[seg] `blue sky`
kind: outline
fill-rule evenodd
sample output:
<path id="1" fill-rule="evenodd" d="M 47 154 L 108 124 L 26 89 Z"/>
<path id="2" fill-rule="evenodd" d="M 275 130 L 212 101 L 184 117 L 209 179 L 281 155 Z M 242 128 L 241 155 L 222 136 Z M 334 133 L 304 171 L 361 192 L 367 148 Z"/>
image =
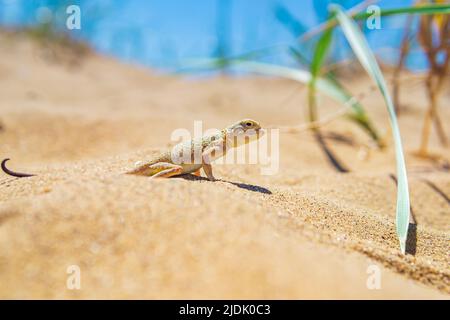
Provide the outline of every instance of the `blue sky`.
<path id="1" fill-rule="evenodd" d="M 217 54 L 222 47 L 226 55 L 234 55 L 279 44 L 295 45 L 296 41 L 292 32 L 276 18 L 277 8 L 285 8 L 308 29 L 326 19 L 328 0 L 133 0 L 125 1 L 117 0 L 0 0 L 0 24 L 8 27 L 38 24 L 39 10 L 46 7 L 52 13 L 57 25 L 63 28 L 66 16 L 64 11 L 66 6 L 77 3 L 81 9 L 82 30 L 72 32 L 74 36 L 84 39 L 101 52 L 118 57 L 123 60 L 162 69 L 173 69 L 186 59 L 194 57 L 208 57 Z M 365 30 L 373 48 L 387 61 L 394 63 L 402 33 L 401 28 L 405 18 L 383 18 L 381 30 Z M 345 40 L 337 38 L 335 48 L 334 57 L 338 59 L 344 58 L 350 53 L 345 49 Z M 404 6 L 412 3 L 408 0 L 382 0 L 377 3 L 383 8 Z M 409 65 L 417 69 L 426 68 L 422 54 L 414 53 L 408 61 Z M 266 59 L 282 64 L 289 65 L 294 63 L 287 54 L 277 53 Z M 361 0 L 337 0 L 346 8 L 352 7 Z M 305 47 L 306 55 L 311 50 Z"/>

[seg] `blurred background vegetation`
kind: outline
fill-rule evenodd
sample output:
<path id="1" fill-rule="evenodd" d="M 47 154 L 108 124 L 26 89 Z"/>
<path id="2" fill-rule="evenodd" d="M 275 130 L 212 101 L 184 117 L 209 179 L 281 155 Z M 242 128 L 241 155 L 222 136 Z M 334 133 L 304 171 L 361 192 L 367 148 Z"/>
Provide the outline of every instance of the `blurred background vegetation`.
<path id="1" fill-rule="evenodd" d="M 156 0 L 136 0 L 132 1 L 104 0 L 89 1 L 85 0 L 0 0 L 0 25 L 6 28 L 31 27 L 41 34 L 55 31 L 68 32 L 65 26 L 67 5 L 80 5 L 82 17 L 82 26 L 80 30 L 70 30 L 70 36 L 87 42 L 98 51 L 115 56 L 123 60 L 165 70 L 175 70 L 186 58 L 199 57 L 218 57 L 233 56 L 266 48 L 293 46 L 309 60 L 312 56 L 313 41 L 304 41 L 300 43 L 296 40 L 307 30 L 325 21 L 328 15 L 327 7 L 331 2 L 340 4 L 346 10 L 362 2 L 361 0 L 266 0 L 262 1 L 254 0 L 241 1 L 233 0 L 160 1 Z M 405 26 L 410 20 L 411 35 L 415 34 L 420 27 L 418 19 L 412 19 L 406 15 L 383 18 L 381 30 L 368 30 L 364 23 L 361 24 L 372 48 L 383 62 L 394 65 L 398 62 Z M 418 41 L 412 37 L 408 54 L 404 60 L 404 65 L 413 70 L 424 70 L 428 68 L 429 62 Z M 335 62 L 347 59 L 352 53 L 341 34 L 336 34 L 328 60 Z M 287 50 L 280 50 L 261 56 L 261 60 L 287 66 L 297 66 L 299 61 Z M 381 0 L 372 2 L 385 9 L 409 6 L 418 2 L 409 0 Z"/>

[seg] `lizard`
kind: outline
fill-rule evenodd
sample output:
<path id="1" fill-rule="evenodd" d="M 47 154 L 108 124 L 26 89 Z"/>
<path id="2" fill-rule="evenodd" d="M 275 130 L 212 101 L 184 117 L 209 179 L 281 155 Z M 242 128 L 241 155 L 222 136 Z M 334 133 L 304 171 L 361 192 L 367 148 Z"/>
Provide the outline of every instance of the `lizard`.
<path id="1" fill-rule="evenodd" d="M 180 142 L 171 149 L 161 153 L 154 157 L 149 161 L 139 165 L 133 170 L 126 172 L 126 174 L 148 176 L 152 178 L 167 178 L 192 173 L 200 177 L 200 169 L 202 169 L 210 182 L 215 180 L 212 170 L 211 162 L 223 156 L 232 148 L 238 147 L 240 143 L 248 143 L 252 139 L 259 139 L 264 132 L 258 122 L 250 119 L 244 119 L 226 127 L 217 133 L 205 135 L 200 138 L 192 139 L 186 142 Z M 6 159 L 1 162 L 1 167 L 4 172 L 9 175 L 20 178 L 35 176 L 32 174 L 19 173 L 12 171 L 6 167 L 6 162 L 10 159 Z"/>
<path id="2" fill-rule="evenodd" d="M 248 143 L 251 138 L 259 139 L 263 132 L 260 125 L 257 121 L 249 119 L 245 119 L 228 126 L 216 134 L 205 135 L 201 138 L 193 139 L 187 142 L 177 144 L 172 149 L 162 153 L 146 163 L 127 173 L 129 174 L 144 175 L 154 177 L 169 177 L 192 173 L 198 176 L 200 175 L 200 169 L 202 169 L 210 181 L 214 181 L 215 177 L 213 176 L 211 162 L 223 156 L 232 148 L 239 146 L 239 143 Z M 196 160 L 196 152 L 201 158 Z M 249 136 L 249 140 L 244 138 Z"/>

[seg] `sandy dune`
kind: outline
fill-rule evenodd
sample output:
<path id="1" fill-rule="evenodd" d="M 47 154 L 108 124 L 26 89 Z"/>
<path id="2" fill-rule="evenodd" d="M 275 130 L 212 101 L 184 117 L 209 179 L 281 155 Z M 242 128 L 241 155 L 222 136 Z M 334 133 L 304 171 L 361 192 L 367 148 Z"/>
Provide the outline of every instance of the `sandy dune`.
<path id="1" fill-rule="evenodd" d="M 448 299 L 450 292 L 450 201 L 450 174 L 443 164 L 450 158 L 450 150 L 441 147 L 434 135 L 429 148 L 442 157 L 439 163 L 417 158 L 413 154 L 419 144 L 422 117 L 427 103 L 423 87 L 416 81 L 405 81 L 402 100 L 407 107 L 400 121 L 407 156 L 413 211 L 417 226 L 413 226 L 407 256 L 400 255 L 394 226 L 395 206 L 394 158 L 385 108 L 378 93 L 370 93 L 363 101 L 387 141 L 388 147 L 382 151 L 365 147 L 370 139 L 354 124 L 341 117 L 322 128 L 326 134 L 339 133 L 352 143 L 326 139 L 332 149 L 351 172 L 344 175 L 335 172 L 309 131 L 280 133 L 280 169 L 276 175 L 262 176 L 258 165 L 215 165 L 215 175 L 221 181 L 213 182 L 191 176 L 156 180 L 122 174 L 137 161 L 146 159 L 171 145 L 170 136 L 175 128 L 192 129 L 194 120 L 203 120 L 205 128 L 220 128 L 241 118 L 254 118 L 267 127 L 290 126 L 305 122 L 305 88 L 289 81 L 251 77 L 234 79 L 226 77 L 196 80 L 172 76 L 162 76 L 91 53 L 79 58 L 61 49 L 39 45 L 24 37 L 1 33 L 0 41 L 0 157 L 13 159 L 8 165 L 15 170 L 36 173 L 36 177 L 17 179 L 0 173 L 0 298 L 435 298 Z M 67 269 L 70 265 L 78 265 L 81 271 L 81 290 L 67 290 Z M 381 270 L 381 290 L 369 290 L 366 285 L 370 265 L 377 265 Z M 347 79 L 348 87 L 355 93 L 365 92 L 371 83 L 363 75 Z M 321 97 L 321 117 L 335 113 L 341 107 Z M 442 97 L 441 113 L 445 125 L 450 118 L 449 90 Z"/>

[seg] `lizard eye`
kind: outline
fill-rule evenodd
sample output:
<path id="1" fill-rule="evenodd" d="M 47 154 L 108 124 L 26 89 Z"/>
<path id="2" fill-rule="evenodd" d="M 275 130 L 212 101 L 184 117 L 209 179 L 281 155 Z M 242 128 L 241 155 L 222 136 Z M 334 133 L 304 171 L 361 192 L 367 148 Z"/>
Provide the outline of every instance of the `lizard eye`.
<path id="1" fill-rule="evenodd" d="M 252 123 L 251 122 L 247 122 L 246 125 L 247 127 L 251 127 L 252 125 Z"/>

